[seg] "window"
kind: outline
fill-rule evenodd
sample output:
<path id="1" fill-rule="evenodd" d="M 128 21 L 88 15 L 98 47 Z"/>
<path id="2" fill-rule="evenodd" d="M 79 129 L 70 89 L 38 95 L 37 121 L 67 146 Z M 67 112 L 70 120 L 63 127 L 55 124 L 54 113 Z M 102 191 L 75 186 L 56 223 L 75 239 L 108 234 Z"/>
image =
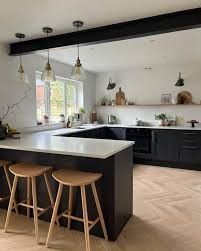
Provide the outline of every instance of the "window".
<path id="1" fill-rule="evenodd" d="M 58 121 L 60 114 L 64 114 L 66 117 L 76 112 L 79 107 L 83 106 L 83 92 L 82 83 L 77 81 L 59 77 L 57 77 L 55 82 L 48 83 L 44 84 L 41 80 L 41 73 L 37 72 L 36 75 L 36 93 L 37 115 L 37 120 L 42 121 L 44 115 L 48 115 L 51 121 Z"/>

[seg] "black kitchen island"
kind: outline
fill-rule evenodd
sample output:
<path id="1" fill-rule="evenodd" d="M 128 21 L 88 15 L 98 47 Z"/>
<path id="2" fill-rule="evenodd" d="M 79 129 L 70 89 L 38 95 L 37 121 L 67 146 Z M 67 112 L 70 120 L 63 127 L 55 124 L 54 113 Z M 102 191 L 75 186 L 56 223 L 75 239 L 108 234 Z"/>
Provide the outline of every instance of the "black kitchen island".
<path id="1" fill-rule="evenodd" d="M 17 140 L 8 139 L 0 142 L 0 159 L 9 160 L 14 162 L 22 162 L 29 163 L 52 166 L 54 171 L 63 168 L 75 169 L 83 171 L 103 173 L 103 178 L 97 184 L 97 188 L 101 203 L 108 233 L 109 239 L 115 241 L 122 229 L 133 213 L 133 142 L 125 141 L 119 141 L 99 139 L 88 139 L 60 137 L 53 136 L 54 130 L 46 133 L 45 132 L 23 135 L 21 139 Z M 37 178 L 38 204 L 42 207 L 46 207 L 49 202 L 45 185 L 42 178 Z M 95 219 L 97 215 L 90 186 L 87 191 L 89 219 Z M 82 217 L 80 192 L 77 188 L 73 201 L 73 215 Z M 17 200 L 25 199 L 26 195 L 26 183 L 21 179 L 17 188 Z M 68 190 L 63 195 L 60 206 L 61 211 L 67 207 L 68 195 Z M 91 231 L 92 234 L 102 237 L 101 227 L 97 224 Z M 51 178 L 51 185 L 55 198 L 58 188 L 58 183 Z M 83 231 L 83 227 L 81 223 L 72 221 L 72 228 Z M 50 222 L 51 213 L 49 211 L 40 218 Z M 6 182 L 1 188 L 4 194 L 7 192 Z M 61 224 L 66 226 L 66 220 L 61 218 Z M 20 213 L 26 213 L 22 211 Z"/>

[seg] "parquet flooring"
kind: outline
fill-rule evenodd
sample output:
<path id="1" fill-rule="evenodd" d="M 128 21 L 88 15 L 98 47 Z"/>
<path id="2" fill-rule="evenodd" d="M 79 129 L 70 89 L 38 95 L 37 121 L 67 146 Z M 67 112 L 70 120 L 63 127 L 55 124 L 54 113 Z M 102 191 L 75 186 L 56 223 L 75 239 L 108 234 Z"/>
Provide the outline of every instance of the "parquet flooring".
<path id="1" fill-rule="evenodd" d="M 107 242 L 99 238 L 91 236 L 91 250 L 94 251 L 185 251 L 201 251 L 201 172 L 150 166 L 137 165 L 134 170 L 134 215 L 130 220 L 116 242 Z M 48 250 L 44 245 L 46 238 L 49 224 L 41 221 L 40 224 L 40 245 L 36 246 L 34 237 L 33 220 L 22 216 L 17 217 L 13 213 L 10 228 L 10 233 L 5 234 L 3 230 L 6 211 L 0 209 L 0 251 L 26 251 L 30 250 L 37 251 L 46 251 Z M 84 251 L 84 234 L 74 231 L 69 231 L 65 228 L 61 227 L 55 227 L 51 250 L 80 251 Z"/>

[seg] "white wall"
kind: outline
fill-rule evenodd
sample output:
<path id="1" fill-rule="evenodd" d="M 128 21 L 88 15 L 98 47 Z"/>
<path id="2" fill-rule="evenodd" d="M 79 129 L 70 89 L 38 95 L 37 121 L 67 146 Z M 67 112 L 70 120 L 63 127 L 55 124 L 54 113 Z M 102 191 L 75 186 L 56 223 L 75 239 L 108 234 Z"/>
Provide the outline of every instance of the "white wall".
<path id="1" fill-rule="evenodd" d="M 173 66 L 161 65 L 163 66 L 154 67 L 152 70 L 136 69 L 125 70 L 113 72 L 99 73 L 96 80 L 96 102 L 100 104 L 100 99 L 105 96 L 111 99 L 115 99 L 115 95 L 119 88 L 109 91 L 106 90 L 109 76 L 112 76 L 113 80 L 117 82 L 117 85 L 122 87 L 122 91 L 124 91 L 128 100 L 129 101 L 133 101 L 137 104 L 160 104 L 161 94 L 171 94 L 175 99 L 179 91 L 186 90 L 192 93 L 194 102 L 200 103 L 201 97 L 201 76 L 200 65 L 193 65 Z M 172 116 L 178 115 L 184 117 L 184 120 L 195 119 L 201 121 L 201 106 L 195 107 L 197 106 L 181 107 L 182 106 L 162 107 L 145 107 L 125 108 L 111 107 L 107 108 L 105 107 L 97 108 L 98 116 L 106 122 L 107 118 L 107 115 L 112 114 L 117 116 L 120 123 L 132 123 L 137 118 L 149 122 L 154 121 L 154 115 L 158 113 L 164 112 Z M 180 70 L 185 81 L 185 87 L 174 87 L 178 77 L 179 70 Z"/>
<path id="2" fill-rule="evenodd" d="M 37 55 L 31 54 L 29 55 L 23 56 L 23 62 L 25 70 L 29 77 L 31 84 L 31 89 L 28 96 L 25 101 L 22 102 L 20 106 L 20 110 L 16 109 L 8 116 L 4 122 L 7 122 L 16 127 L 31 127 L 36 125 L 36 116 L 35 75 L 35 71 L 43 71 L 47 59 Z M 5 109 L 6 105 L 14 103 L 23 96 L 28 87 L 24 84 L 16 82 L 16 74 L 19 63 L 19 57 L 8 56 L 8 51 L 6 46 L 0 44 L 0 74 L 1 78 L 0 83 L 0 114 Z M 95 75 L 87 72 L 87 79 L 85 84 L 84 82 L 83 92 L 84 96 L 83 99 L 84 103 L 84 107 L 88 115 L 91 107 L 95 102 Z M 71 71 L 71 67 L 68 65 L 56 62 L 51 62 L 54 70 L 57 76 L 69 78 Z"/>

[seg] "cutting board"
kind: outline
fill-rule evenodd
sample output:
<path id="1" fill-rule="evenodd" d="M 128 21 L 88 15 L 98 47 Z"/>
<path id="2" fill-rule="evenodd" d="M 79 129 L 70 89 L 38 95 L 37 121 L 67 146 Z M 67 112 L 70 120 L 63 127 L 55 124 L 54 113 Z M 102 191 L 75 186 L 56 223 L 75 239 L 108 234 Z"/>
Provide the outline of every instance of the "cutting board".
<path id="1" fill-rule="evenodd" d="M 123 92 L 122 91 L 120 86 L 118 93 L 117 91 L 116 96 L 116 105 L 125 105 L 125 93 Z"/>

